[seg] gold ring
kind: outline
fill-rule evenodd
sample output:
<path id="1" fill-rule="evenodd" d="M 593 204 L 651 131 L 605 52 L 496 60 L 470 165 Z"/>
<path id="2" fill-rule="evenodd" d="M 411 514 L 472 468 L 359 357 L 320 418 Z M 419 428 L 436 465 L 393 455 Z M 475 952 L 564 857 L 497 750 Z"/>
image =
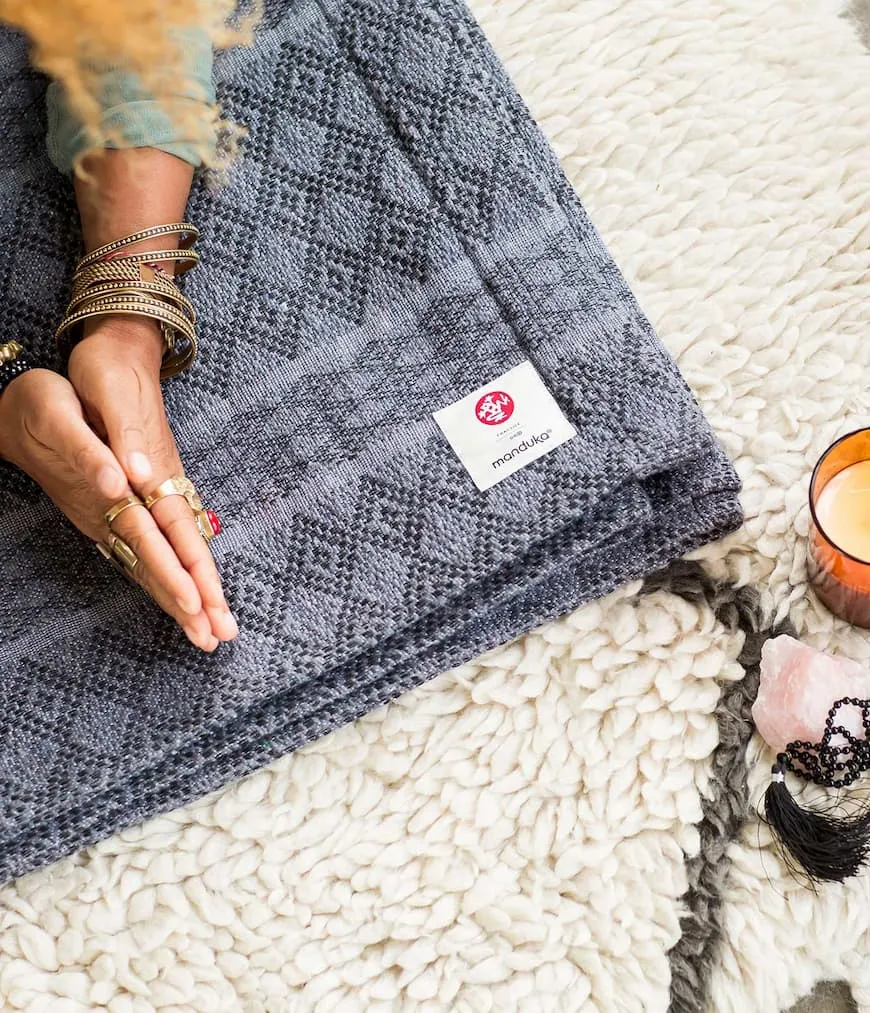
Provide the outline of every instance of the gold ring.
<path id="1" fill-rule="evenodd" d="M 123 538 L 111 532 L 108 541 L 114 555 L 118 558 L 120 562 L 132 572 L 135 570 L 139 562 L 139 557 L 128 543 Z"/>
<path id="2" fill-rule="evenodd" d="M 159 484 L 153 492 L 145 497 L 144 505 L 150 510 L 156 501 L 170 495 L 180 495 L 184 497 L 188 504 L 194 512 L 203 510 L 203 506 L 195 486 L 187 477 L 178 475 L 169 478 Z"/>
<path id="3" fill-rule="evenodd" d="M 133 549 L 122 539 L 114 533 L 110 533 L 108 542 L 96 541 L 96 546 L 101 555 L 106 559 L 133 584 L 140 586 L 135 573 L 139 558 Z"/>
<path id="4" fill-rule="evenodd" d="M 216 532 L 212 525 L 211 520 L 207 511 L 205 509 L 194 511 L 194 516 L 195 522 L 200 533 L 207 544 L 215 536 Z"/>
<path id="5" fill-rule="evenodd" d="M 121 513 L 126 509 L 132 506 L 139 505 L 145 505 L 141 498 L 135 495 L 130 495 L 120 500 L 111 506 L 104 514 L 105 521 L 108 527 L 111 528 L 112 523 L 117 517 Z"/>
<path id="6" fill-rule="evenodd" d="M 182 495 L 193 512 L 196 525 L 201 536 L 208 543 L 217 533 L 208 512 L 204 507 L 197 490 L 192 481 L 185 476 L 177 475 L 169 478 L 160 483 L 144 500 L 144 505 L 150 510 L 155 502 L 168 496 L 175 495 Z"/>
<path id="7" fill-rule="evenodd" d="M 2 363 L 13 360 L 21 355 L 24 351 L 23 346 L 18 342 L 14 340 L 8 340 L 0 344 L 0 363 Z"/>

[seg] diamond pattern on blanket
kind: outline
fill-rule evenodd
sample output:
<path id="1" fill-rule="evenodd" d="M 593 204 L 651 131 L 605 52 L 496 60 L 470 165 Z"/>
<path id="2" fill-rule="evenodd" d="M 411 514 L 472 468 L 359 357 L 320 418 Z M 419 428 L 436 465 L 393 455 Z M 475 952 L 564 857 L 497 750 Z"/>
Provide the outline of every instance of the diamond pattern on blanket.
<path id="1" fill-rule="evenodd" d="M 216 62 L 218 91 L 229 117 L 245 122 L 249 135 L 224 187 L 198 180 L 188 213 L 201 227 L 202 265 L 182 280 L 197 310 L 201 351 L 193 368 L 164 385 L 165 404 L 187 471 L 224 522 L 224 533 L 211 544 L 242 629 L 239 638 L 206 656 L 137 588 L 124 584 L 55 508 L 0 472 L 0 501 L 17 540 L 0 540 L 0 581 L 22 586 L 16 600 L 0 600 L 0 629 L 17 631 L 0 642 L 0 697 L 26 701 L 0 712 L 0 762 L 23 714 L 48 692 L 59 723 L 40 730 L 47 747 L 16 752 L 11 790 L 0 794 L 0 878 L 44 862 L 122 826 L 195 797 L 382 704 L 437 672 L 611 589 L 734 527 L 740 519 L 736 476 L 483 35 L 457 0 L 282 0 L 253 46 L 228 49 Z M 75 250 L 69 191 L 33 143 L 0 182 L 0 274 L 12 298 L 0 304 L 0 332 L 14 331 L 48 362 Z M 432 413 L 529 359 L 577 428 L 575 437 L 480 496 L 435 424 Z M 0 38 L 0 124 L 17 116 L 18 39 Z M 33 264 L 49 288 L 33 290 Z"/>

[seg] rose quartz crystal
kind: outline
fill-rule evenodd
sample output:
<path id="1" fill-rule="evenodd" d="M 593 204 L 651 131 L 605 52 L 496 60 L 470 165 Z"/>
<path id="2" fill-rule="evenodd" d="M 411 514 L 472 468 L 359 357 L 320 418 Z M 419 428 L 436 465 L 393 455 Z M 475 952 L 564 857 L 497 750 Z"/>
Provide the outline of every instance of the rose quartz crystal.
<path id="1" fill-rule="evenodd" d="M 816 743 L 822 739 L 829 708 L 842 697 L 870 698 L 870 674 L 860 665 L 848 659 L 831 657 L 787 636 L 780 636 L 769 640 L 763 645 L 758 696 L 751 712 L 757 728 L 767 743 L 777 752 L 781 752 L 788 743 L 795 740 L 804 740 Z M 842 707 L 838 713 L 837 722 L 856 734 L 863 735 L 859 709 L 852 707 Z"/>

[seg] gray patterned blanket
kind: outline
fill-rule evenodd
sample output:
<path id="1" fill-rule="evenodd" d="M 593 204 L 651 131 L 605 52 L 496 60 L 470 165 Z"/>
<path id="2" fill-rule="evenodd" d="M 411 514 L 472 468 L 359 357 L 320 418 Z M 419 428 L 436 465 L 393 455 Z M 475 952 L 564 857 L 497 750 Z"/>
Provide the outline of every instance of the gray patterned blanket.
<path id="1" fill-rule="evenodd" d="M 186 284 L 201 316 L 201 354 L 193 369 L 165 385 L 167 407 L 188 472 L 225 523 L 213 545 L 242 633 L 210 656 L 198 651 L 140 590 L 126 584 L 24 475 L 0 463 L 0 871 L 1 882 L 200 795 L 390 700 L 413 685 L 726 533 L 740 523 L 737 478 L 668 354 L 658 340 L 473 17 L 457 0 L 271 0 L 253 47 L 221 53 L 215 71 L 226 114 L 250 128 L 244 151 L 226 186 L 196 185 L 188 216 L 202 228 L 202 263 Z M 20 37 L 0 35 L 0 334 L 21 337 L 45 364 L 56 364 L 52 333 L 64 306 L 79 240 L 72 190 L 45 159 L 42 80 L 29 69 Z"/>

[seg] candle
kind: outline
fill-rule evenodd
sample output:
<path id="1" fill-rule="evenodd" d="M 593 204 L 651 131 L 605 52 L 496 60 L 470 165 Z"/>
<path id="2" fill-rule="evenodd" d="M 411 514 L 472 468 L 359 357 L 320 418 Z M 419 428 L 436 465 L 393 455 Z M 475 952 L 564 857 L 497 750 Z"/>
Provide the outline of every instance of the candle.
<path id="1" fill-rule="evenodd" d="M 829 448 L 817 464 L 810 486 L 810 505 L 812 521 L 809 540 L 809 576 L 817 594 L 832 612 L 851 623 L 870 628 L 870 429 L 863 429 L 843 437 Z"/>
<path id="2" fill-rule="evenodd" d="M 822 490 L 815 505 L 816 515 L 819 525 L 832 542 L 854 557 L 870 563 L 870 460 L 852 464 L 831 478 Z"/>

